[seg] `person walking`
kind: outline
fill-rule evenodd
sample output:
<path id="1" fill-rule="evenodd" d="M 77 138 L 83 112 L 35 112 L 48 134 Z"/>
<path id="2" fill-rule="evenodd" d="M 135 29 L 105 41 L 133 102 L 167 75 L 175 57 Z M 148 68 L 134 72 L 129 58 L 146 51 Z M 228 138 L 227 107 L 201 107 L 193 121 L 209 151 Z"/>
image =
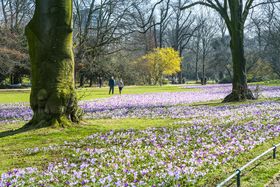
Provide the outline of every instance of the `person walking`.
<path id="1" fill-rule="evenodd" d="M 114 77 L 112 76 L 109 81 L 109 88 L 110 86 L 109 92 L 109 96 L 111 93 L 114 94 L 114 90 L 115 82 Z"/>
<path id="2" fill-rule="evenodd" d="M 122 92 L 122 90 L 124 86 L 123 80 L 121 78 L 118 83 L 119 93 L 120 95 Z"/>
<path id="3" fill-rule="evenodd" d="M 99 88 L 103 87 L 102 86 L 102 77 L 99 77 Z"/>

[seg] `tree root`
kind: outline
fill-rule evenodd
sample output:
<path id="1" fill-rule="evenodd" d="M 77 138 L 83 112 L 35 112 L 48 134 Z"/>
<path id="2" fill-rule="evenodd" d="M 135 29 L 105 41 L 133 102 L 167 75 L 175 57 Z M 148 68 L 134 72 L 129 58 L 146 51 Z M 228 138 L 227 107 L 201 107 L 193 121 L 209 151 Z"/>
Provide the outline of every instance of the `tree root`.
<path id="1" fill-rule="evenodd" d="M 256 100 L 256 99 L 253 94 L 251 90 L 250 89 L 246 89 L 246 90 L 233 91 L 232 93 L 225 97 L 225 100 L 224 98 L 223 103 L 232 102 L 236 102 L 248 100 Z"/>
<path id="2" fill-rule="evenodd" d="M 82 117 L 82 112 L 79 108 L 77 111 L 73 112 L 69 115 L 63 114 L 64 115 L 59 115 L 40 113 L 35 113 L 33 116 L 32 120 L 28 122 L 25 126 L 25 127 L 30 128 L 28 127 L 41 128 L 48 127 L 61 128 L 65 128 L 77 125 L 81 121 Z"/>

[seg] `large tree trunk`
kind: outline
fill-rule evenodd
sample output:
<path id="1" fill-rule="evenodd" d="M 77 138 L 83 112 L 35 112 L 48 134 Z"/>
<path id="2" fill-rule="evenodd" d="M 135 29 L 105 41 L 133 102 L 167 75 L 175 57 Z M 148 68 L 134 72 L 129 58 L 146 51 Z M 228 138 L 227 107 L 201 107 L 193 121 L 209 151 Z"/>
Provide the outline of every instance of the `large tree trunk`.
<path id="1" fill-rule="evenodd" d="M 29 46 L 29 50 L 32 66 L 32 87 L 30 99 L 30 103 L 34 114 L 32 119 L 27 125 L 39 127 L 48 126 L 60 126 L 64 127 L 72 124 L 72 122 L 78 123 L 81 115 L 81 112 L 77 105 L 77 101 L 74 83 L 74 59 L 72 47 L 72 0 L 36 0 L 35 14 L 27 26 L 26 31 Z"/>
<path id="2" fill-rule="evenodd" d="M 246 60 L 244 54 L 244 32 L 242 26 L 241 27 L 240 25 L 238 30 L 233 30 L 231 33 L 231 44 L 230 46 L 232 54 L 233 66 L 233 76 L 232 93 L 227 96 L 224 100 L 224 102 L 243 101 L 241 100 L 251 99 L 255 99 L 251 91 L 248 87 L 247 83 L 246 68 Z"/>
<path id="3" fill-rule="evenodd" d="M 231 38 L 231 42 L 230 46 L 232 55 L 233 67 L 233 76 L 232 93 L 227 96 L 224 100 L 224 102 L 243 101 L 241 100 L 251 99 L 255 99 L 251 91 L 248 87 L 247 83 L 246 66 L 246 61 L 244 53 L 244 28 L 245 20 L 243 16 L 243 6 L 242 1 L 236 0 L 232 0 L 234 1 L 229 1 L 230 10 L 231 14 L 231 22 L 228 26 L 230 32 Z"/>

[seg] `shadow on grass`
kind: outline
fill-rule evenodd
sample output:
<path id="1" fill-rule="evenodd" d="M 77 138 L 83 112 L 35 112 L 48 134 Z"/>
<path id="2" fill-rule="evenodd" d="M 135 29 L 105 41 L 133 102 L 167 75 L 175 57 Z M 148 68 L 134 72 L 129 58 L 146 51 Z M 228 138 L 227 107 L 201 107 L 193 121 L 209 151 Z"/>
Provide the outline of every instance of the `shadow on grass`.
<path id="1" fill-rule="evenodd" d="M 29 131 L 39 129 L 44 127 L 38 127 L 28 126 L 24 125 L 24 126 L 18 129 L 14 130 L 10 130 L 2 132 L 0 132 L 0 138 L 2 138 L 15 135 L 18 134 L 24 133 Z"/>

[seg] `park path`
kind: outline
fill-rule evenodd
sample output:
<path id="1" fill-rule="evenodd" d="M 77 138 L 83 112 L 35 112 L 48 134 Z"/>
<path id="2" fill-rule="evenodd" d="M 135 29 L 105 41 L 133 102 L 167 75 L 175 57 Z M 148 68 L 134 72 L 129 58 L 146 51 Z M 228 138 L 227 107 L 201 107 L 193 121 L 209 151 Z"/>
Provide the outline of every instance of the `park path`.
<path id="1" fill-rule="evenodd" d="M 28 88 L 23 88 L 25 89 L 0 89 L 0 92 L 10 92 L 23 91 L 29 91 L 32 89 Z"/>

